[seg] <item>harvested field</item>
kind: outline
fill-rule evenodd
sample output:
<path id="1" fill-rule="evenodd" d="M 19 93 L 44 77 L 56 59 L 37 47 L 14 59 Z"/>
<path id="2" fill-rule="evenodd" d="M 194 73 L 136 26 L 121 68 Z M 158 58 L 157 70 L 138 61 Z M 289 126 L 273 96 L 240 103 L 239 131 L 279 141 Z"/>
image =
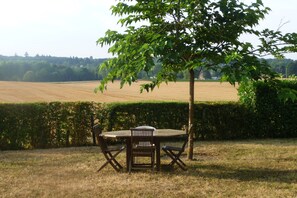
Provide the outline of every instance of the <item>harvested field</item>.
<path id="1" fill-rule="evenodd" d="M 140 81 L 131 85 L 132 86 L 126 85 L 121 90 L 118 82 L 108 84 L 108 89 L 103 93 L 99 92 L 94 94 L 94 89 L 99 85 L 99 81 L 98 81 L 51 83 L 41 83 L 4 81 L 0 81 L 0 103 L 13 103 L 36 102 L 67 101 L 83 101 L 106 102 L 144 101 L 188 101 L 189 95 L 189 82 L 182 82 L 163 84 L 158 88 L 154 89 L 154 91 L 149 93 L 140 93 L 140 84 L 145 83 Z M 195 82 L 195 101 L 238 101 L 237 88 L 226 82 L 222 83 L 218 82 Z"/>

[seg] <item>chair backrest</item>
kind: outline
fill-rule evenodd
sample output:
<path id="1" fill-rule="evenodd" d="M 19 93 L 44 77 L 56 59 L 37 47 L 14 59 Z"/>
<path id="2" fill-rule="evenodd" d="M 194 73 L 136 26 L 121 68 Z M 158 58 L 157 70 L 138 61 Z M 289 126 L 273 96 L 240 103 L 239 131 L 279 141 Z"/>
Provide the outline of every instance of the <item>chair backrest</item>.
<path id="1" fill-rule="evenodd" d="M 185 130 L 186 134 L 186 135 L 183 136 L 182 139 L 184 142 L 181 148 L 182 148 L 182 151 L 185 151 L 186 146 L 188 142 L 189 132 L 188 125 L 183 125 L 182 129 Z"/>
<path id="2" fill-rule="evenodd" d="M 95 133 L 98 144 L 100 147 L 102 152 L 104 152 L 108 149 L 105 139 L 101 136 L 102 132 L 102 131 L 99 125 L 95 125 L 93 128 L 94 132 Z"/>
<path id="3" fill-rule="evenodd" d="M 143 146 L 148 146 L 153 144 L 153 134 L 155 130 L 151 128 L 132 128 L 131 131 L 131 141 L 132 145 L 136 145 L 135 144 Z"/>
<path id="4" fill-rule="evenodd" d="M 135 127 L 135 129 L 152 129 L 156 130 L 156 128 L 152 126 L 144 125 L 140 126 Z"/>
<path id="5" fill-rule="evenodd" d="M 185 151 L 186 146 L 188 142 L 188 134 L 184 135 L 186 136 L 183 136 L 182 140 L 183 138 L 184 142 L 181 148 L 182 148 L 183 151 Z"/>

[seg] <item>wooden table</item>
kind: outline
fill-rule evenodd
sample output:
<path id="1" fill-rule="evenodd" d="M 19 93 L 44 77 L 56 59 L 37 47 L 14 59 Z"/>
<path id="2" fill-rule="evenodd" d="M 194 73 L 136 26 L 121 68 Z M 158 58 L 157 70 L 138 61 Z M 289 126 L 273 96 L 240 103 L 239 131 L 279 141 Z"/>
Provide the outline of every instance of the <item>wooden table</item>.
<path id="1" fill-rule="evenodd" d="M 162 141 L 167 140 L 174 137 L 178 137 L 186 135 L 186 132 L 182 130 L 168 129 L 156 129 L 158 130 L 154 131 L 154 143 L 156 147 L 156 168 L 158 172 L 160 169 L 160 143 Z M 126 162 L 127 172 L 129 169 L 130 154 L 131 148 L 131 131 L 129 130 L 118 130 L 120 131 L 115 131 L 107 132 L 103 133 L 102 136 L 107 138 L 124 139 L 126 140 Z"/>

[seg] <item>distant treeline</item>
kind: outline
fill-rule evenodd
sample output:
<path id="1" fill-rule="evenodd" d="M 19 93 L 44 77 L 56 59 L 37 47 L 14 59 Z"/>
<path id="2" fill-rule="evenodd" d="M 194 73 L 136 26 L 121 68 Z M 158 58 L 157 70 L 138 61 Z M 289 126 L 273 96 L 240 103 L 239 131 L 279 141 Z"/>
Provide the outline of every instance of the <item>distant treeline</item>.
<path id="1" fill-rule="evenodd" d="M 37 55 L 34 57 L 24 56 L 26 57 L 18 56 L 0 56 L 0 80 L 7 81 L 19 81 L 42 82 L 69 81 L 97 80 L 103 77 L 98 74 L 98 66 L 106 59 L 95 59 L 92 57 L 87 58 L 69 57 L 63 57 L 41 56 Z"/>
<path id="2" fill-rule="evenodd" d="M 267 61 L 273 70 L 281 75 L 282 77 L 287 78 L 291 76 L 297 76 L 297 60 L 285 59 L 279 59 L 281 60 L 275 59 L 267 59 Z"/>
<path id="3" fill-rule="evenodd" d="M 50 82 L 73 81 L 100 80 L 109 72 L 107 71 L 103 71 L 98 74 L 99 65 L 107 59 L 96 59 L 92 57 L 87 58 L 69 57 L 65 57 L 41 56 L 37 55 L 33 57 L 27 55 L 23 56 L 0 56 L 0 81 L 17 81 L 40 82 Z M 271 65 L 272 69 L 284 77 L 288 77 L 293 75 L 297 75 L 297 61 L 289 59 L 280 60 L 272 59 L 267 59 L 268 63 Z M 218 73 L 214 71 L 207 71 L 195 70 L 196 79 L 219 79 L 220 77 Z M 155 67 L 149 73 L 141 72 L 138 77 L 140 79 L 146 79 L 153 78 L 161 70 L 161 64 L 156 61 Z M 178 79 L 183 80 L 188 80 L 188 74 L 186 71 L 178 74 Z"/>

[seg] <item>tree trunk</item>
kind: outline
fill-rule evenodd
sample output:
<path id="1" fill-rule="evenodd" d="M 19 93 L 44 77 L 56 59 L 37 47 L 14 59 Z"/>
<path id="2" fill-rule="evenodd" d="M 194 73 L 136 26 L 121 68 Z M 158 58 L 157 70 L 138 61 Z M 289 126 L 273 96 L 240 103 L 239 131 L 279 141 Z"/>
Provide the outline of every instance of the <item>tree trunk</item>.
<path id="1" fill-rule="evenodd" d="M 190 77 L 189 90 L 190 94 L 189 99 L 189 108 L 188 131 L 189 135 L 188 142 L 188 146 L 187 159 L 192 160 L 193 160 L 193 145 L 194 143 L 193 138 L 194 130 L 193 126 L 194 118 L 194 70 L 192 69 L 189 70 Z"/>

